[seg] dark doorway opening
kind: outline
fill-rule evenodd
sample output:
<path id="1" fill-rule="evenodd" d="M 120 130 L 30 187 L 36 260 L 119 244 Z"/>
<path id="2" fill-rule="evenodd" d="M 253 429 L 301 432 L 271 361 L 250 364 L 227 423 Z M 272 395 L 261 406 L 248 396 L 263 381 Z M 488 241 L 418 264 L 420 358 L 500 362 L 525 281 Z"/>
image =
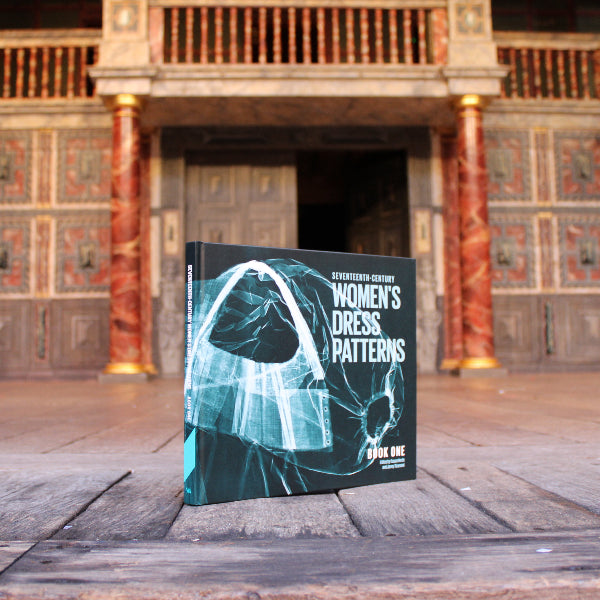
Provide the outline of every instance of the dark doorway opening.
<path id="1" fill-rule="evenodd" d="M 410 256 L 408 193 L 406 152 L 402 151 L 315 151 L 296 153 L 298 189 L 298 204 L 299 248 L 403 256 Z"/>

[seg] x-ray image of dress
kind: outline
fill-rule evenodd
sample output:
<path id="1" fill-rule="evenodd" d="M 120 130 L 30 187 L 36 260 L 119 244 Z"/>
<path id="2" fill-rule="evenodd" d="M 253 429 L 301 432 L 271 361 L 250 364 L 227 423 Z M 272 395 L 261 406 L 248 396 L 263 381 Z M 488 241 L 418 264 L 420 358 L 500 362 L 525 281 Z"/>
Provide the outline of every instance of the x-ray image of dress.
<path id="1" fill-rule="evenodd" d="M 318 272 L 297 261 L 286 259 L 248 260 L 234 266 L 215 278 L 193 281 L 193 296 L 199 300 L 194 307 L 185 378 L 186 416 L 186 441 L 185 456 L 186 492 L 201 503 L 228 496 L 232 499 L 307 491 L 315 481 L 327 476 L 346 476 L 360 472 L 371 464 L 382 441 L 396 426 L 402 413 L 404 396 L 402 372 L 398 360 L 357 365 L 345 364 L 333 360 L 331 310 L 323 301 L 333 297 L 333 285 Z"/>

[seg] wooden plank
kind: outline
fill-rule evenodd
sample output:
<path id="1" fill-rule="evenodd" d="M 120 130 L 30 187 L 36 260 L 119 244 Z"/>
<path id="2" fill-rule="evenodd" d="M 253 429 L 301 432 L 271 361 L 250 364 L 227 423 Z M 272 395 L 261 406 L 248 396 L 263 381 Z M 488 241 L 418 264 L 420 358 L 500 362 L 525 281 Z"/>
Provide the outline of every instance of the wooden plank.
<path id="1" fill-rule="evenodd" d="M 139 453 L 152 452 L 156 451 L 169 442 L 180 431 L 184 415 L 174 411 L 173 414 L 166 414 L 162 412 L 151 412 L 85 437 L 63 448 L 64 452 L 84 453 L 127 452 L 133 449 Z"/>
<path id="2" fill-rule="evenodd" d="M 112 487 L 69 524 L 69 528 L 59 530 L 53 538 L 63 540 L 152 540 L 163 539 L 182 506 L 183 488 L 183 477 L 179 471 L 166 472 L 161 470 L 136 471 Z"/>
<path id="3" fill-rule="evenodd" d="M 596 531 L 563 534 L 451 536 L 419 537 L 349 538 L 194 543 L 138 542 L 42 542 L 4 573 L 0 580 L 2 587 L 9 590 L 11 600 L 34 597 L 55 598 L 76 597 L 111 598 L 200 598 L 332 598 L 349 600 L 378 599 L 514 600 L 597 600 L 600 587 L 600 540 Z"/>
<path id="4" fill-rule="evenodd" d="M 499 465 L 508 472 L 523 479 L 540 488 L 557 495 L 600 516 L 600 448 L 594 448 L 595 454 L 591 453 L 592 449 L 588 447 L 584 455 L 579 448 L 573 453 L 551 450 L 544 456 L 534 459 L 523 459 L 519 461 L 498 461 Z"/>
<path id="5" fill-rule="evenodd" d="M 0 540 L 10 540 L 33 541 L 45 539 L 67 524 L 92 501 L 127 473 L 126 469 L 112 470 L 96 467 L 89 470 L 67 470 L 59 468 L 39 471 L 29 470 L 14 471 L 8 470 L 0 470 Z"/>
<path id="6" fill-rule="evenodd" d="M 463 533 L 508 532 L 508 528 L 502 525 L 476 508 L 466 500 L 435 480 L 420 470 L 416 481 L 397 482 L 363 487 L 340 491 L 338 496 L 363 536 L 409 535 L 433 535 Z"/>
<path id="7" fill-rule="evenodd" d="M 427 408 L 422 408 L 417 419 L 421 423 L 435 423 L 436 429 L 448 435 L 479 446 L 511 446 L 534 445 L 549 445 L 559 443 L 559 439 L 547 435 L 529 431 L 525 428 L 508 425 L 490 420 L 484 420 L 476 418 L 466 411 L 462 413 L 456 413 L 452 411 Z"/>
<path id="8" fill-rule="evenodd" d="M 15 561 L 32 547 L 33 543 L 28 542 L 8 541 L 0 543 L 0 573 L 10 566 Z"/>
<path id="9" fill-rule="evenodd" d="M 417 443 L 419 448 L 459 447 L 473 447 L 473 444 L 438 430 L 434 427 L 423 425 L 417 425 Z"/>
<path id="10" fill-rule="evenodd" d="M 175 540 L 211 540 L 314 537 L 331 537 L 336 536 L 355 537 L 359 535 L 334 493 L 291 497 L 266 498 L 203 506 L 184 506 L 169 533 L 166 539 Z"/>
<path id="11" fill-rule="evenodd" d="M 422 467 L 456 492 L 515 531 L 523 532 L 532 531 L 555 531 L 600 528 L 600 518 L 577 505 L 487 464 L 463 461 L 456 463 L 432 464 L 428 463 Z"/>

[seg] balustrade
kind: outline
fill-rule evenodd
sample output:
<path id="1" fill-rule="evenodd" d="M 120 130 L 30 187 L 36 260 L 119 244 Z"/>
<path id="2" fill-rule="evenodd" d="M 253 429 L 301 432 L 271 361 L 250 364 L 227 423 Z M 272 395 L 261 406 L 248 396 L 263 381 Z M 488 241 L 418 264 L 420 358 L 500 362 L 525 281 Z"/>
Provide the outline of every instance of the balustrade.
<path id="1" fill-rule="evenodd" d="M 498 63 L 509 66 L 510 70 L 502 85 L 502 97 L 509 99 L 536 99 L 565 100 L 573 99 L 584 100 L 600 98 L 600 42 L 586 36 L 556 36 L 551 39 L 544 35 L 532 35 L 526 40 L 511 38 L 509 34 L 495 34 L 498 45 Z"/>
<path id="2" fill-rule="evenodd" d="M 94 96 L 94 87 L 87 73 L 87 68 L 97 62 L 100 37 L 98 33 L 82 32 L 78 34 L 72 30 L 54 31 L 50 34 L 15 31 L 4 32 L 0 38 L 0 99 L 63 98 L 88 98 Z"/>
<path id="3" fill-rule="evenodd" d="M 151 24 L 162 20 L 163 42 L 162 52 L 153 52 L 154 60 L 168 64 L 191 64 L 294 65 L 393 64 L 414 65 L 443 64 L 446 59 L 447 33 L 446 10 L 440 6 L 431 8 L 349 7 L 327 6 L 235 6 L 153 7 L 150 14 Z"/>

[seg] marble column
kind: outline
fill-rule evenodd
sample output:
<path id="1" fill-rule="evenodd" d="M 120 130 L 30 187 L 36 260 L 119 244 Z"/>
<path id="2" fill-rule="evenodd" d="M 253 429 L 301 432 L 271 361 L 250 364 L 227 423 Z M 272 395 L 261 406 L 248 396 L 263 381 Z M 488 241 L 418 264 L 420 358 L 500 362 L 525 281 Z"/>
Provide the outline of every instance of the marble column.
<path id="1" fill-rule="evenodd" d="M 141 351 L 141 302 L 140 231 L 140 102 L 134 95 L 121 94 L 115 97 L 113 108 L 113 150 L 112 173 L 111 228 L 111 276 L 110 299 L 110 361 L 104 372 L 111 375 L 132 375 L 144 373 Z"/>
<path id="2" fill-rule="evenodd" d="M 444 276 L 444 356 L 439 369 L 450 370 L 458 368 L 463 355 L 462 340 L 462 300 L 461 277 L 460 236 L 460 214 L 459 209 L 458 186 L 457 142 L 455 134 L 443 134 L 441 138 L 441 152 L 443 183 Z"/>
<path id="3" fill-rule="evenodd" d="M 458 196 L 460 215 L 460 242 L 463 336 L 463 356 L 459 365 L 459 369 L 499 369 L 500 364 L 494 355 L 491 280 L 490 245 L 490 233 L 487 204 L 487 178 L 482 117 L 483 101 L 478 95 L 465 95 L 457 103 Z"/>

